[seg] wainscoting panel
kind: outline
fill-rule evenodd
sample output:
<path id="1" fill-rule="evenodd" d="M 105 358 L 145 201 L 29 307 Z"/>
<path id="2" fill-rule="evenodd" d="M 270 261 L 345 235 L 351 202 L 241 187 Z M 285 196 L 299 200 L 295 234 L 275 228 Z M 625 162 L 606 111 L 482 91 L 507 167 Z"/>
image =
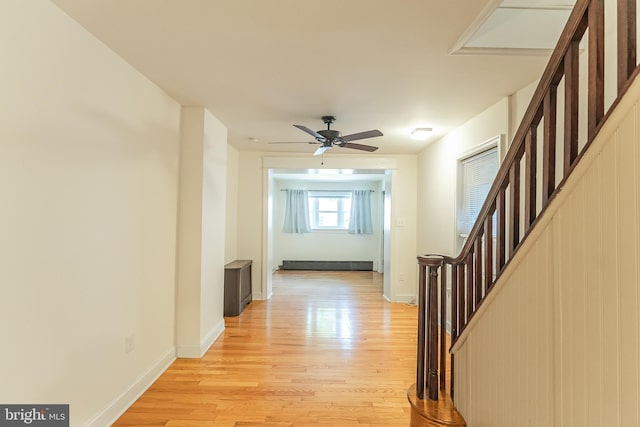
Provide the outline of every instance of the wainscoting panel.
<path id="1" fill-rule="evenodd" d="M 496 285 L 495 294 L 477 314 L 453 350 L 456 358 L 455 387 L 455 403 L 469 426 L 639 426 L 640 420 L 640 133 L 637 101 L 640 97 L 640 84 L 636 82 L 605 125 L 591 148 L 542 218 Z"/>

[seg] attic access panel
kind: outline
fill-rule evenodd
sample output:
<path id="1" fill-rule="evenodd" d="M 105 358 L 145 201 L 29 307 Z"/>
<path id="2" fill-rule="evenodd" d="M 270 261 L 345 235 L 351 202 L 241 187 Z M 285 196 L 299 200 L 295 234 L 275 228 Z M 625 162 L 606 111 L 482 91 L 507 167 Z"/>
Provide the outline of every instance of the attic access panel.
<path id="1" fill-rule="evenodd" d="M 461 37 L 451 50 L 450 54 L 494 54 L 549 55 L 555 46 L 575 4 L 575 0 L 497 0 L 490 3 Z"/>

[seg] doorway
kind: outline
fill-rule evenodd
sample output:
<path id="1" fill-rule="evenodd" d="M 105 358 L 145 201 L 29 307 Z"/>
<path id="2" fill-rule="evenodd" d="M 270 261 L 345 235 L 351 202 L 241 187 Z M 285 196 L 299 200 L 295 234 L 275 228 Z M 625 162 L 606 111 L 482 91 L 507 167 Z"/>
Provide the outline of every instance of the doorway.
<path id="1" fill-rule="evenodd" d="M 368 263 L 372 271 L 382 274 L 384 296 L 389 299 L 391 287 L 389 271 L 391 251 L 390 239 L 391 235 L 390 219 L 391 201 L 390 187 L 392 174 L 390 170 L 350 169 L 287 169 L 267 168 L 266 173 L 267 215 L 265 251 L 265 273 L 263 277 L 263 294 L 268 300 L 273 294 L 273 273 L 282 268 L 288 261 L 329 262 L 333 265 L 339 263 L 360 269 Z M 320 228 L 316 225 L 307 233 L 286 233 L 282 232 L 287 193 L 290 189 L 302 189 L 313 195 L 309 204 L 312 210 L 322 206 L 320 213 L 311 211 L 317 224 L 319 215 L 324 214 L 326 219 Z M 344 222 L 344 208 L 350 203 L 349 198 L 354 190 L 366 191 L 370 192 L 373 229 L 371 234 L 354 235 L 347 232 Z M 340 216 L 341 221 L 332 221 Z"/>

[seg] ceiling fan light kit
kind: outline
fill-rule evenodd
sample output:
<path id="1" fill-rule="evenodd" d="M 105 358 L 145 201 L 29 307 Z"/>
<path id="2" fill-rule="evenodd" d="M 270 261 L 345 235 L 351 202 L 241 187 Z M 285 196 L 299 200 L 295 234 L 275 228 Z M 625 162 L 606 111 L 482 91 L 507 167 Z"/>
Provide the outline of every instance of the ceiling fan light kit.
<path id="1" fill-rule="evenodd" d="M 322 120 L 327 126 L 327 128 L 316 132 L 303 125 L 292 125 L 315 138 L 315 142 L 307 142 L 311 144 L 323 144 L 314 153 L 314 155 L 319 155 L 334 147 L 334 146 L 370 152 L 376 151 L 378 147 L 369 145 L 352 143 L 351 141 L 383 136 L 382 132 L 378 130 L 372 130 L 341 136 L 341 132 L 337 130 L 331 129 L 331 124 L 336 120 L 334 116 L 322 116 Z"/>
<path id="2" fill-rule="evenodd" d="M 411 138 L 417 140 L 426 140 L 430 135 L 433 130 L 434 129 L 430 128 L 424 127 L 426 128 L 415 128 L 411 133 Z"/>

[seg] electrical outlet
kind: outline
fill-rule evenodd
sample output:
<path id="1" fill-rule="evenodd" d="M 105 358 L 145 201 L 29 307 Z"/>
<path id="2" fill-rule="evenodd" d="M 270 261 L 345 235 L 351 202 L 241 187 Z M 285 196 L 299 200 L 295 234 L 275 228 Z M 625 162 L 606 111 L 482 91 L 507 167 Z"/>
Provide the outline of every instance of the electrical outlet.
<path id="1" fill-rule="evenodd" d="M 405 275 L 404 273 L 400 273 L 399 276 L 399 281 L 405 281 Z"/>
<path id="2" fill-rule="evenodd" d="M 135 348 L 135 338 L 134 334 L 132 334 L 125 337 L 125 353 L 127 354 L 132 352 Z"/>

